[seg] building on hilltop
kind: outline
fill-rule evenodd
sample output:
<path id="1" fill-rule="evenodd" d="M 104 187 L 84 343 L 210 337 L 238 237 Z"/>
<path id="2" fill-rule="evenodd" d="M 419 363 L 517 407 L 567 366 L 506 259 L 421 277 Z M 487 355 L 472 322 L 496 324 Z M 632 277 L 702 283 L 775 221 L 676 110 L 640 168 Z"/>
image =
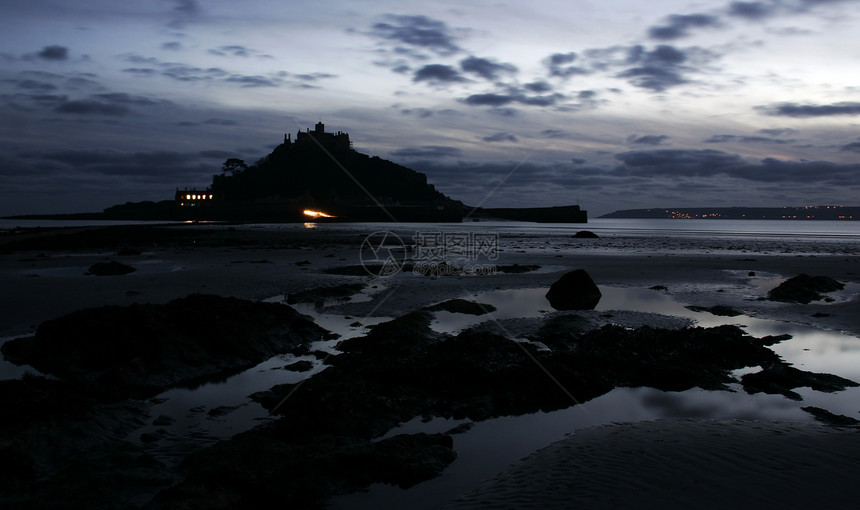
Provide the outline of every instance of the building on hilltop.
<path id="1" fill-rule="evenodd" d="M 339 131 L 335 133 L 326 133 L 324 124 L 320 121 L 315 126 L 313 131 L 308 129 L 304 132 L 297 132 L 295 140 L 291 140 L 290 134 L 284 134 L 284 144 L 288 149 L 311 148 L 321 147 L 330 151 L 352 150 L 352 144 L 347 133 Z"/>
<path id="2" fill-rule="evenodd" d="M 194 207 L 209 204 L 214 200 L 214 196 L 210 188 L 199 192 L 196 188 L 192 189 L 187 189 L 179 190 L 177 187 L 175 195 L 175 202 L 181 207 Z"/>

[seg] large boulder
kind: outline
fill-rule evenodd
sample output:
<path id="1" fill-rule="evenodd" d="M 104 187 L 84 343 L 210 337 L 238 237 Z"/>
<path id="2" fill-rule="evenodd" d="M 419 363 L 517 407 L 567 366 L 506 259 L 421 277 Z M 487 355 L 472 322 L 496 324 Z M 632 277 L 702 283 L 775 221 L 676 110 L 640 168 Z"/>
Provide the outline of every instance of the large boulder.
<path id="1" fill-rule="evenodd" d="M 108 262 L 99 262 L 92 265 L 88 270 L 89 274 L 97 276 L 121 276 L 135 271 L 134 267 L 115 261 Z"/>
<path id="2" fill-rule="evenodd" d="M 552 284 L 546 296 L 552 307 L 558 310 L 590 310 L 595 308 L 602 296 L 600 291 L 587 272 L 581 269 L 577 269 L 566 274 Z"/>
<path id="3" fill-rule="evenodd" d="M 136 304 L 128 306 L 107 306 L 82 310 L 42 323 L 34 336 L 8 341 L 1 347 L 6 359 L 18 364 L 27 364 L 87 391 L 100 399 L 114 400 L 131 396 L 155 395 L 167 387 L 221 377 L 248 368 L 275 355 L 288 352 L 322 338 L 327 332 L 293 309 L 285 305 L 209 295 L 192 295 L 163 304 Z"/>
<path id="4" fill-rule="evenodd" d="M 774 301 L 798 303 L 807 304 L 814 300 L 820 300 L 824 298 L 821 293 L 831 292 L 844 289 L 843 284 L 831 278 L 824 276 L 810 276 L 806 274 L 801 274 L 783 282 L 769 292 L 768 299 Z"/>

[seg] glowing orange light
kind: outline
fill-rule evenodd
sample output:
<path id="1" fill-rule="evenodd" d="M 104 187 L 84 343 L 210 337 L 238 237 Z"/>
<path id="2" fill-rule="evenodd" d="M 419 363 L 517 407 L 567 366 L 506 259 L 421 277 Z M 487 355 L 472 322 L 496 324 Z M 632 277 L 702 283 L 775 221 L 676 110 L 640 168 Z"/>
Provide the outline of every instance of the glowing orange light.
<path id="1" fill-rule="evenodd" d="M 313 218 L 317 218 L 321 217 L 326 218 L 332 218 L 336 217 L 319 211 L 317 211 L 307 209 L 303 211 L 303 214 L 309 217 Z"/>

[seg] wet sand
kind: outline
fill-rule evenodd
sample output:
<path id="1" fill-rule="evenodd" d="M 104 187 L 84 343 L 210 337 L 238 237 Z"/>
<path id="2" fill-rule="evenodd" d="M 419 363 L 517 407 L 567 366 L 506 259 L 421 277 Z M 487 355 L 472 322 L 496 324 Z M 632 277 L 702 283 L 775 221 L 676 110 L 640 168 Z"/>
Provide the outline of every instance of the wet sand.
<path id="1" fill-rule="evenodd" d="M 860 492 L 854 477 L 860 468 L 860 428 L 838 428 L 819 425 L 782 422 L 662 420 L 653 422 L 627 423 L 586 429 L 534 453 L 445 508 L 462 510 L 469 509 L 535 508 L 547 509 L 580 508 L 598 509 L 627 508 L 661 509 L 670 508 L 855 508 Z"/>
<path id="2" fill-rule="evenodd" d="M 308 230 L 297 226 L 270 228 L 213 226 L 169 228 L 171 235 L 139 242 L 132 229 L 91 242 L 92 246 L 66 247 L 62 238 L 34 249 L 15 249 L 11 254 L 9 236 L 0 239 L 0 336 L 29 334 L 43 321 L 80 309 L 111 304 L 162 303 L 197 292 L 257 300 L 324 286 L 356 282 L 384 285 L 387 289 L 380 299 L 351 308 L 350 313 L 395 316 L 447 299 L 500 288 L 547 287 L 569 270 L 584 268 L 598 285 L 647 288 L 661 284 L 678 301 L 702 306 L 729 305 L 756 317 L 790 321 L 860 335 L 860 300 L 799 305 L 756 300 L 767 295 L 765 286 L 802 273 L 828 276 L 845 283 L 860 284 L 860 246 L 850 242 L 819 243 L 772 240 L 673 239 L 669 238 L 609 236 L 601 239 L 573 239 L 568 235 L 501 233 L 497 265 L 530 264 L 541 266 L 538 271 L 477 276 L 423 277 L 404 272 L 387 278 L 325 274 L 326 269 L 360 265 L 360 246 L 369 231 L 329 224 Z M 135 272 L 121 276 L 99 277 L 85 274 L 92 263 L 116 260 L 136 268 Z M 139 255 L 117 255 L 124 246 L 142 251 Z M 402 238 L 410 232 L 401 227 Z"/>

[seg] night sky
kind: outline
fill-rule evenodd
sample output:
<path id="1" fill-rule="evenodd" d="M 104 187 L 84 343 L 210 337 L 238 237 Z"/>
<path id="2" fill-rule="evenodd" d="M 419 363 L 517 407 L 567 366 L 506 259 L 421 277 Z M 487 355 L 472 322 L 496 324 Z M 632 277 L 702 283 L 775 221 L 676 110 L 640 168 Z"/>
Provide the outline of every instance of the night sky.
<path id="1" fill-rule="evenodd" d="M 860 0 L 643 1 L 436 1 L 255 1 L 153 0 L 0 1 L 0 215 L 98 211 L 117 202 L 171 199 L 176 187 L 205 187 L 227 157 L 239 157 L 250 164 L 269 153 L 284 137 L 323 121 L 328 131 L 348 131 L 356 149 L 423 171 L 440 191 L 474 206 L 537 206 L 579 203 L 594 216 L 618 209 L 667 206 L 767 206 L 860 203 Z"/>

